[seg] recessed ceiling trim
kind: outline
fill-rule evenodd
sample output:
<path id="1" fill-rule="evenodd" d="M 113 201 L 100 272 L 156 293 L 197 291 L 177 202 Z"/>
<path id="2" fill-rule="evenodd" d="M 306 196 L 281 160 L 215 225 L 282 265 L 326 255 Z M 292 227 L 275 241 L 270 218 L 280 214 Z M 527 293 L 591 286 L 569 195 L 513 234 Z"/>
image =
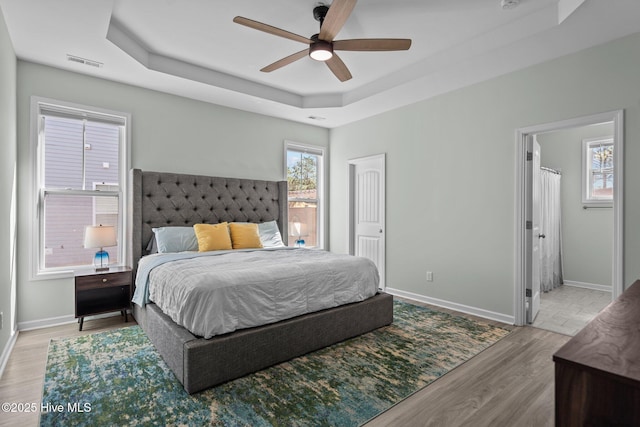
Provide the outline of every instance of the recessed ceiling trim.
<path id="1" fill-rule="evenodd" d="M 141 42 L 115 21 L 112 15 L 109 24 L 106 39 L 108 40 L 125 53 L 147 68 L 149 63 L 149 51 L 146 47 L 142 46 Z"/>
<path id="2" fill-rule="evenodd" d="M 349 92 L 343 93 L 308 95 L 304 96 L 248 80 L 166 56 L 160 55 L 153 52 L 131 31 L 111 16 L 106 37 L 113 44 L 147 69 L 195 81 L 228 90 L 277 102 L 290 106 L 304 109 L 313 108 L 340 108 L 348 104 L 344 101 L 348 99 L 355 102 L 420 77 L 404 73 L 396 73 L 366 86 L 367 90 L 363 91 L 358 91 L 356 96 L 349 96 Z"/>
<path id="3" fill-rule="evenodd" d="M 558 22 L 559 24 L 566 20 L 569 16 L 573 14 L 578 8 L 580 6 L 584 3 L 584 0 L 559 0 L 558 5 Z"/>
<path id="4" fill-rule="evenodd" d="M 273 101 L 292 106 L 302 108 L 303 104 L 303 97 L 289 92 L 277 89 L 258 83 L 206 68 L 202 67 L 169 57 L 150 53 L 148 69 L 218 87 L 224 89 Z"/>
<path id="5" fill-rule="evenodd" d="M 117 47 L 148 69 L 233 91 L 277 102 L 296 107 L 303 108 L 304 100 L 302 96 L 286 91 L 244 79 L 224 73 L 151 52 L 134 34 L 119 23 L 111 16 L 106 38 Z"/>
<path id="6" fill-rule="evenodd" d="M 341 107 L 345 106 L 343 99 L 343 95 L 338 93 L 332 94 L 322 94 L 305 96 L 303 99 L 303 108 L 330 108 Z"/>

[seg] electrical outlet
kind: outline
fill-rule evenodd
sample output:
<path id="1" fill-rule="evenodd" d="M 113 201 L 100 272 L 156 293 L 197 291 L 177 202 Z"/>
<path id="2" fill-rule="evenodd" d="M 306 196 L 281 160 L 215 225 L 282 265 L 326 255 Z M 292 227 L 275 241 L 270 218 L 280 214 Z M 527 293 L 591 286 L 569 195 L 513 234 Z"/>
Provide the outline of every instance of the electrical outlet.
<path id="1" fill-rule="evenodd" d="M 433 272 L 429 271 L 427 271 L 426 274 L 426 280 L 429 282 L 433 282 Z"/>

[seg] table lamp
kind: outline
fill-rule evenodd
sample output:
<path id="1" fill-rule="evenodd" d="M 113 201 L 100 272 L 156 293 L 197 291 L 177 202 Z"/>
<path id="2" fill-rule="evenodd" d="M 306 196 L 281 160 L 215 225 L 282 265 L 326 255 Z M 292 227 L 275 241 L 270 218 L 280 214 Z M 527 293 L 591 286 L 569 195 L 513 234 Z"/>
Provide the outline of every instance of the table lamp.
<path id="1" fill-rule="evenodd" d="M 109 254 L 103 248 L 117 245 L 115 226 L 100 226 L 86 226 L 85 230 L 84 247 L 87 248 L 99 248 L 100 250 L 95 254 L 94 261 L 94 266 L 96 271 L 104 271 L 109 270 Z"/>
<path id="2" fill-rule="evenodd" d="M 298 238 L 295 242 L 295 246 L 298 247 L 303 247 L 305 246 L 305 242 L 301 237 L 302 224 L 300 222 L 296 221 L 294 222 L 293 223 L 293 227 L 298 236 Z"/>

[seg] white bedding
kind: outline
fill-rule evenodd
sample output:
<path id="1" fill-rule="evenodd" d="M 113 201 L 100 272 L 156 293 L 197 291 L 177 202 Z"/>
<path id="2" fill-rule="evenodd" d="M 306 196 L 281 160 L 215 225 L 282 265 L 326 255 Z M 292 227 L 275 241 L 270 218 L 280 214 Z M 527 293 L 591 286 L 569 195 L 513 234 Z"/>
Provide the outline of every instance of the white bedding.
<path id="1" fill-rule="evenodd" d="M 197 335 L 207 338 L 241 329 L 272 323 L 300 315 L 366 299 L 375 295 L 378 289 L 379 277 L 375 266 L 369 259 L 302 248 L 280 248 L 273 249 L 195 253 L 191 256 L 181 254 L 158 254 L 142 258 L 139 271 L 148 271 L 148 298 L 177 323 Z M 174 260 L 160 261 L 161 257 L 173 255 Z M 151 268 L 145 267 L 145 262 L 153 264 Z"/>

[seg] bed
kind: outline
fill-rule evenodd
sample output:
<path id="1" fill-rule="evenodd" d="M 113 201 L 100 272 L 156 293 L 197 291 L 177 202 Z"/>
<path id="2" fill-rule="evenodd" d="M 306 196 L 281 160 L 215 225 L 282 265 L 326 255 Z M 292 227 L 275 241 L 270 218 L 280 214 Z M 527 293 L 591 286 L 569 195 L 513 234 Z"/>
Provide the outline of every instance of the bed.
<path id="1" fill-rule="evenodd" d="M 188 393 L 194 393 L 387 325 L 393 321 L 393 297 L 380 291 L 362 300 L 322 309 L 261 325 L 245 327 L 204 338 L 208 333 L 192 333 L 163 312 L 152 300 L 145 304 L 133 304 L 133 315 Z M 161 227 L 189 227 L 195 224 L 240 223 L 260 223 L 275 222 L 280 230 L 287 230 L 287 182 L 265 181 L 142 171 L 134 168 L 131 172 L 128 224 L 131 238 L 127 249 L 135 275 L 143 257 L 148 254 L 154 234 L 151 229 Z M 282 252 L 288 256 L 297 252 L 283 248 Z M 282 233 L 282 240 L 287 243 L 287 233 Z"/>

